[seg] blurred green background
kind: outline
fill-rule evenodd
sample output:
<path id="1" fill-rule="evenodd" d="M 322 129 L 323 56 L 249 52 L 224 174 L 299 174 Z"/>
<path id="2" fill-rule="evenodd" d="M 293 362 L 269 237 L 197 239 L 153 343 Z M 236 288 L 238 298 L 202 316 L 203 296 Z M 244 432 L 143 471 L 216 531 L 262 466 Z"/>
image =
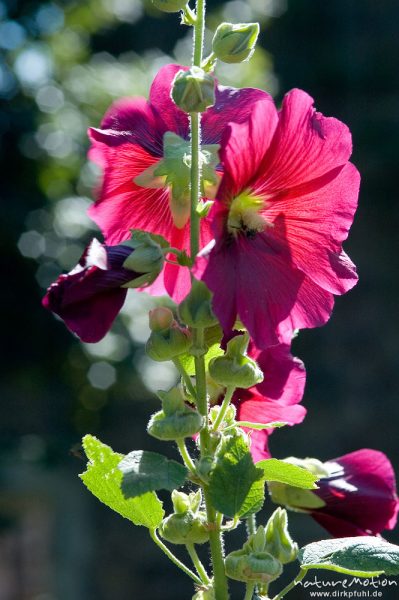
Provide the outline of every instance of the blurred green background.
<path id="1" fill-rule="evenodd" d="M 145 433 L 145 425 L 159 403 L 153 390 L 173 384 L 176 373 L 169 365 L 154 365 L 144 356 L 143 343 L 147 336 L 147 311 L 153 300 L 133 292 L 112 332 L 99 344 L 82 345 L 39 304 L 45 289 L 62 270 L 70 270 L 96 229 L 85 214 L 99 173 L 86 159 L 88 125 L 98 126 L 104 111 L 114 99 L 126 95 L 146 95 L 155 72 L 168 61 L 189 63 L 191 31 L 178 25 L 176 16 L 162 15 L 140 0 L 84 0 L 58 3 L 23 0 L 0 0 L 0 101 L 2 329 L 0 452 L 0 600 L 135 600 L 139 598 L 181 600 L 191 597 L 192 587 L 156 549 L 142 528 L 134 528 L 93 499 L 76 477 L 84 468 L 80 448 L 80 437 L 90 431 L 119 451 L 160 448 Z M 295 342 L 294 351 L 307 365 L 308 379 L 304 402 L 309 412 L 303 425 L 276 432 L 270 444 L 275 457 L 314 455 L 324 460 L 363 447 L 382 449 L 399 469 L 397 424 L 399 416 L 397 338 L 399 238 L 398 178 L 399 174 L 399 4 L 393 0 L 236 0 L 208 3 L 208 44 L 212 30 L 221 20 L 262 22 L 261 41 L 250 64 L 218 67 L 217 74 L 222 84 L 261 86 L 279 99 L 292 87 L 302 87 L 314 97 L 319 111 L 339 118 L 350 126 L 355 141 L 353 160 L 363 175 L 360 206 L 346 249 L 359 269 L 360 283 L 350 294 L 337 300 L 332 319 L 323 329 L 303 332 Z M 323 532 L 306 515 L 291 515 L 292 528 L 300 544 L 319 538 Z M 297 589 L 289 598 L 309 599 L 309 590 Z M 242 542 L 240 531 L 227 544 L 232 549 Z M 389 590 L 382 597 L 398 599 L 399 589 Z M 385 537 L 399 544 L 399 534 L 393 531 Z M 239 587 L 233 590 L 233 599 L 243 597 Z"/>

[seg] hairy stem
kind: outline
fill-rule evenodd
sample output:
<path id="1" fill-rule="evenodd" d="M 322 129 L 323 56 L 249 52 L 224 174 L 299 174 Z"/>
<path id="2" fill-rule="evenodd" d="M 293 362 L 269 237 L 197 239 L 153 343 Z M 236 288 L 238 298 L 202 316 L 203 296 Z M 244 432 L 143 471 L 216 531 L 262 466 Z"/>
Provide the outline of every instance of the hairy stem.
<path id="1" fill-rule="evenodd" d="M 226 389 L 225 396 L 223 400 L 222 404 L 216 419 L 213 425 L 213 430 L 216 431 L 223 421 L 225 416 L 234 392 L 236 387 L 231 386 Z"/>
<path id="2" fill-rule="evenodd" d="M 183 365 L 178 357 L 173 358 L 173 362 L 183 379 L 186 386 L 191 395 L 193 396 L 194 400 L 196 400 L 197 393 L 191 380 L 190 376 L 187 372 Z"/>
<path id="3" fill-rule="evenodd" d="M 229 596 L 227 578 L 225 572 L 224 562 L 223 543 L 219 525 L 218 524 L 218 516 L 209 499 L 207 490 L 204 488 L 204 494 L 208 523 L 210 527 L 209 538 L 214 580 L 214 588 L 215 600 L 228 600 Z"/>
<path id="4" fill-rule="evenodd" d="M 210 584 L 210 579 L 202 563 L 199 558 L 195 548 L 194 544 L 190 543 L 187 543 L 186 546 L 188 552 L 196 569 L 202 580 L 206 584 Z"/>
<path id="5" fill-rule="evenodd" d="M 172 562 L 186 574 L 194 580 L 198 585 L 202 585 L 202 580 L 173 554 L 169 549 L 160 539 L 157 534 L 156 529 L 150 529 L 149 532 L 151 537 L 156 544 L 166 555 Z"/>
<path id="6" fill-rule="evenodd" d="M 247 583 L 246 586 L 246 591 L 245 595 L 244 600 L 252 600 L 253 595 L 255 588 L 255 584 L 253 583 Z"/>
<path id="7" fill-rule="evenodd" d="M 196 472 L 195 464 L 194 463 L 189 453 L 185 444 L 184 439 L 180 439 L 176 441 L 180 453 L 184 463 L 187 468 L 194 473 Z"/>

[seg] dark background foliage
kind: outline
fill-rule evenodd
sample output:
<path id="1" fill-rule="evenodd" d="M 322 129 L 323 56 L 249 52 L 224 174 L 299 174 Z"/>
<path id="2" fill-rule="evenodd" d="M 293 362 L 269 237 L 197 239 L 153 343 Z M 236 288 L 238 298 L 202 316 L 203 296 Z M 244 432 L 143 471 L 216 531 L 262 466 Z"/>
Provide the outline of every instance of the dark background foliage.
<path id="1" fill-rule="evenodd" d="M 90 232 L 85 221 L 68 234 L 68 198 L 77 198 L 82 215 L 95 178 L 85 162 L 87 124 L 97 125 L 111 99 L 129 93 L 145 94 L 156 67 L 168 60 L 183 60 L 185 30 L 178 27 L 174 16 L 162 17 L 147 6 L 144 13 L 138 2 L 41 3 L 32 1 L 0 1 L 0 101 L 2 330 L 0 480 L 0 600 L 130 600 L 138 598 L 191 598 L 191 585 L 156 551 L 143 528 L 134 528 L 100 504 L 86 492 L 76 476 L 85 468 L 78 446 L 83 433 L 93 433 L 122 453 L 134 448 L 154 448 L 154 443 L 145 433 L 146 422 L 159 403 L 151 392 L 153 372 L 143 360 L 142 336 L 133 333 L 144 326 L 125 315 L 116 325 L 114 343 L 94 351 L 81 346 L 40 304 L 43 288 L 63 269 L 71 268 Z M 293 349 L 307 365 L 308 381 L 304 402 L 309 412 L 303 425 L 275 433 L 270 446 L 274 456 L 316 456 L 323 461 L 366 446 L 384 451 L 398 470 L 398 370 L 397 347 L 398 263 L 399 83 L 399 7 L 393 0 L 336 0 L 332 2 L 298 0 L 243 3 L 238 0 L 223 5 L 210 3 L 210 25 L 223 15 L 262 20 L 261 46 L 246 71 L 219 71 L 222 84 L 235 74 L 240 84 L 263 85 L 279 98 L 291 87 L 305 88 L 315 99 L 318 110 L 347 122 L 354 134 L 354 162 L 362 173 L 360 207 L 346 249 L 360 270 L 360 283 L 350 294 L 337 300 L 332 319 L 323 329 L 302 332 Z M 292 528 L 301 544 L 319 538 L 323 532 L 304 515 L 291 516 Z M 297 589 L 292 598 L 309 598 L 309 590 Z M 383 598 L 397 598 L 398 590 L 383 591 Z M 229 544 L 236 547 L 241 539 L 238 533 Z M 386 539 L 399 543 L 395 530 Z M 237 587 L 234 598 L 242 597 Z"/>

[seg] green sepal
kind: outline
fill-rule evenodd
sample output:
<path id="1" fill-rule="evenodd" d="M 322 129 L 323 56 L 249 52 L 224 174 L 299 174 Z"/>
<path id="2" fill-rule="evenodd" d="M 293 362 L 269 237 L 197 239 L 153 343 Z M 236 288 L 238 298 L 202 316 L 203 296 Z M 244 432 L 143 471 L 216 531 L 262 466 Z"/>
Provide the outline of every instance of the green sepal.
<path id="1" fill-rule="evenodd" d="M 182 391 L 178 386 L 166 392 L 159 390 L 158 395 L 162 401 L 162 410 L 154 414 L 151 418 L 148 425 L 147 430 L 150 435 L 158 439 L 165 441 L 172 441 L 193 436 L 201 430 L 204 424 L 204 417 L 200 415 L 197 411 L 186 404 Z"/>
<path id="2" fill-rule="evenodd" d="M 209 374 L 215 382 L 226 387 L 247 388 L 251 387 L 263 381 L 263 373 L 255 361 L 250 358 L 246 354 L 249 342 L 249 336 L 246 332 L 245 334 L 236 336 L 228 342 L 225 355 L 214 359 L 209 363 Z"/>
<path id="3" fill-rule="evenodd" d="M 213 77 L 198 66 L 193 66 L 188 69 L 178 71 L 172 83 L 171 95 L 173 100 L 177 106 L 187 113 L 200 113 L 204 111 L 215 103 L 215 81 Z"/>
<path id="4" fill-rule="evenodd" d="M 260 28 L 258 23 L 241 23 L 237 24 L 227 23 L 221 23 L 218 27 L 213 38 L 212 47 L 213 52 L 216 58 L 226 63 L 239 63 L 250 59 L 254 51 Z"/>
<path id="5" fill-rule="evenodd" d="M 211 304 L 212 300 L 212 295 L 205 283 L 193 278 L 191 290 L 178 306 L 178 313 L 181 320 L 183 322 L 188 326 L 196 328 L 200 327 L 205 328 L 215 325 L 218 321 L 212 310 Z"/>
<path id="6" fill-rule="evenodd" d="M 185 544 L 189 543 L 200 544 L 206 543 L 209 539 L 209 532 L 207 528 L 206 514 L 203 512 L 194 513 L 190 511 L 183 514 L 175 513 L 164 519 L 159 529 L 160 535 L 169 542 L 175 544 Z"/>
<path id="7" fill-rule="evenodd" d="M 358 577 L 369 578 L 383 574 L 390 576 L 399 575 L 399 546 L 387 542 L 380 537 L 366 536 L 330 539 L 312 543 L 302 548 L 299 553 L 298 558 L 302 569 L 326 569 Z"/>
<path id="8" fill-rule="evenodd" d="M 232 579 L 245 582 L 253 582 L 267 584 L 279 577 L 282 572 L 282 566 L 280 562 L 266 550 L 266 539 L 264 527 L 259 526 L 255 534 L 250 535 L 248 539 L 240 550 L 231 552 L 225 559 L 226 574 Z"/>
<path id="9" fill-rule="evenodd" d="M 87 434 L 83 439 L 83 447 L 89 460 L 86 471 L 79 476 L 90 492 L 110 508 L 136 525 L 141 525 L 153 529 L 159 526 L 164 516 L 162 504 L 154 492 L 148 492 L 133 498 L 126 499 L 122 494 L 121 485 L 123 476 L 118 466 L 124 455 L 115 452 L 109 447 L 93 436 Z"/>
<path id="10" fill-rule="evenodd" d="M 121 489 L 125 498 L 133 498 L 141 495 L 146 492 L 164 489 L 171 491 L 183 485 L 186 479 L 188 472 L 184 466 L 173 460 L 168 459 L 164 456 L 155 452 L 143 451 L 133 451 L 128 454 L 119 462 L 118 467 L 122 475 Z"/>
<path id="11" fill-rule="evenodd" d="M 156 361 L 160 362 L 170 360 L 182 354 L 185 354 L 190 348 L 192 344 L 192 337 L 190 331 L 181 327 L 174 321 L 169 328 L 161 331 L 152 331 L 146 345 L 146 352 L 149 357 Z"/>
<path id="12" fill-rule="evenodd" d="M 268 521 L 265 529 L 266 545 L 265 549 L 283 564 L 286 564 L 294 561 L 297 557 L 299 549 L 297 543 L 292 540 L 288 530 L 288 518 L 286 510 L 278 507 L 271 516 Z"/>

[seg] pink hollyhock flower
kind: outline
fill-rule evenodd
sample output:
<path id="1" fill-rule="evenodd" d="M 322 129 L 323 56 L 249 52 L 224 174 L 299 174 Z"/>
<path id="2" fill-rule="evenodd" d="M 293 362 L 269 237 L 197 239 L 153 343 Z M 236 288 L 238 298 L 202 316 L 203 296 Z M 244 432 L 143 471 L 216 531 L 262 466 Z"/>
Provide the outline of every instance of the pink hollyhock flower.
<path id="1" fill-rule="evenodd" d="M 236 389 L 232 401 L 237 410 L 236 420 L 257 423 L 285 422 L 289 425 L 294 425 L 302 422 L 306 414 L 306 409 L 299 405 L 303 396 L 306 379 L 306 372 L 302 361 L 292 356 L 290 352 L 290 345 L 286 342 L 262 351 L 250 346 L 248 354 L 251 358 L 255 359 L 264 374 L 264 380 L 258 385 L 248 389 Z M 268 439 L 273 429 L 256 430 L 244 427 L 242 428 L 250 434 L 250 447 L 254 462 L 270 457 L 268 446 Z"/>
<path id="2" fill-rule="evenodd" d="M 132 248 L 126 245 L 108 246 L 102 245 L 94 238 L 85 250 L 76 267 L 67 274 L 62 274 L 49 288 L 42 302 L 43 306 L 56 314 L 65 322 L 66 326 L 84 342 L 97 342 L 105 336 L 123 305 L 127 292 L 127 284 L 131 284 L 135 279 L 141 282 L 144 273 L 137 273 L 123 266 L 124 262 L 133 252 Z"/>
<path id="3" fill-rule="evenodd" d="M 395 475 L 390 461 L 382 452 L 370 449 L 362 449 L 323 463 L 310 459 L 297 462 L 318 473 L 321 477 L 317 484 L 320 489 L 309 491 L 303 491 L 298 495 L 298 490 L 284 494 L 285 501 L 281 501 L 281 488 L 275 497 L 274 483 L 271 488 L 272 497 L 279 503 L 287 503 L 292 509 L 308 511 L 316 521 L 335 537 L 346 537 L 366 535 L 377 535 L 385 529 L 393 529 L 396 524 L 399 505 L 396 489 Z"/>
<path id="4" fill-rule="evenodd" d="M 333 118 L 327 118 L 314 110 L 312 98 L 302 91 L 294 89 L 286 95 L 279 113 L 270 101 L 259 100 L 244 123 L 231 123 L 222 141 L 221 158 L 224 174 L 212 212 L 215 244 L 208 247 L 196 264 L 195 275 L 203 279 L 214 295 L 213 308 L 225 331 L 229 331 L 238 317 L 247 328 L 258 347 L 263 348 L 278 342 L 283 332 L 322 325 L 328 320 L 333 308 L 333 294 L 342 294 L 354 286 L 357 280 L 355 267 L 342 249 L 342 243 L 346 238 L 356 209 L 359 186 L 359 175 L 355 167 L 348 161 L 352 148 L 350 132 L 344 124 Z"/>
<path id="5" fill-rule="evenodd" d="M 190 243 L 189 222 L 178 228 L 174 223 L 170 207 L 170 191 L 166 184 L 159 187 L 143 187 L 137 184 L 137 177 L 152 171 L 163 157 L 163 141 L 165 132 L 171 132 L 186 140 L 190 139 L 188 116 L 175 105 L 171 98 L 171 84 L 178 70 L 182 68 L 177 65 L 167 65 L 159 71 L 152 84 L 148 101 L 139 97 L 121 99 L 112 105 L 102 121 L 101 129 L 91 129 L 89 133 L 93 145 L 88 156 L 103 168 L 103 180 L 98 199 L 89 210 L 90 215 L 104 233 L 107 244 L 117 244 L 130 237 L 130 229 L 139 229 L 162 235 L 174 248 L 189 251 Z M 254 103 L 262 97 L 271 103 L 270 97 L 265 92 L 255 89 L 238 89 L 216 86 L 216 104 L 202 115 L 202 144 L 219 144 L 228 122 L 243 122 L 248 116 Z M 190 289 L 190 278 L 189 269 L 170 264 L 165 265 L 163 284 L 160 278 L 152 292 L 165 294 L 165 289 L 176 301 L 180 301 Z M 200 242 L 202 248 L 212 239 L 209 219 L 204 217 L 201 221 Z"/>

